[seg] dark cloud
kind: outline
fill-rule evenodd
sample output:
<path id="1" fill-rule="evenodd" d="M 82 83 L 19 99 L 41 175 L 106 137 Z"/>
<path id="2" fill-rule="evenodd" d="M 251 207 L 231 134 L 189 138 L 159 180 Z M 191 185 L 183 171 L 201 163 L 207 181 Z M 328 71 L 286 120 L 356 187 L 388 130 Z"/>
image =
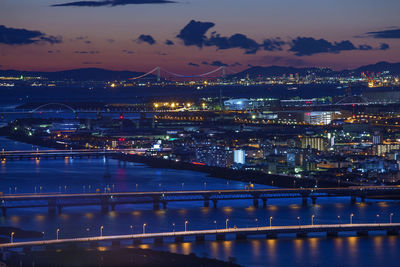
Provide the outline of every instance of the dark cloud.
<path id="1" fill-rule="evenodd" d="M 194 62 L 189 62 L 188 65 L 190 66 L 199 67 L 199 64 L 193 63 Z"/>
<path id="2" fill-rule="evenodd" d="M 271 39 L 265 39 L 263 42 L 262 46 L 264 50 L 269 51 L 280 51 L 282 50 L 282 46 L 285 45 L 285 42 L 283 41 L 278 37 L 279 38 Z"/>
<path id="3" fill-rule="evenodd" d="M 166 40 L 165 43 L 166 45 L 170 46 L 174 45 L 174 42 L 170 40 Z"/>
<path id="4" fill-rule="evenodd" d="M 236 62 L 230 65 L 232 67 L 242 66 L 242 64 L 238 62 Z"/>
<path id="5" fill-rule="evenodd" d="M 386 43 L 381 43 L 379 49 L 380 50 L 387 50 L 391 47 Z"/>
<path id="6" fill-rule="evenodd" d="M 156 42 L 152 36 L 150 35 L 148 35 L 142 34 L 138 37 L 137 42 L 142 43 L 147 43 L 151 45 L 155 44 Z"/>
<path id="7" fill-rule="evenodd" d="M 246 54 L 254 54 L 262 47 L 266 50 L 272 51 L 277 50 L 282 50 L 281 46 L 282 47 L 285 43 L 278 38 L 274 39 L 266 39 L 263 44 L 259 44 L 254 40 L 248 37 L 244 34 L 239 33 L 229 36 L 223 36 L 214 31 L 209 38 L 205 35 L 209 29 L 215 26 L 215 24 L 211 22 L 203 22 L 192 20 L 180 31 L 176 38 L 183 40 L 185 46 L 197 46 L 201 48 L 204 46 L 214 46 L 218 49 L 222 50 L 227 49 L 238 48 L 244 50 Z"/>
<path id="8" fill-rule="evenodd" d="M 197 46 L 201 48 L 204 44 L 205 40 L 207 39 L 205 35 L 206 32 L 215 25 L 214 23 L 210 22 L 203 22 L 192 20 L 180 31 L 180 32 L 176 37 L 182 40 L 186 46 L 193 46 L 191 45 Z"/>
<path id="9" fill-rule="evenodd" d="M 127 54 L 134 54 L 134 51 L 128 50 L 122 50 L 122 53 Z"/>
<path id="10" fill-rule="evenodd" d="M 257 52 L 260 46 L 256 41 L 247 37 L 246 35 L 237 33 L 229 37 L 223 37 L 218 34 L 214 33 L 210 38 L 206 40 L 204 44 L 207 46 L 215 46 L 219 49 L 226 49 L 237 48 L 244 49 L 246 54 L 253 54 Z"/>
<path id="11" fill-rule="evenodd" d="M 76 6 L 77 7 L 91 7 L 112 6 L 118 6 L 134 4 L 162 4 L 175 3 L 174 1 L 164 0 L 106 0 L 102 1 L 77 1 L 58 4 L 51 5 L 51 6 L 56 7 Z"/>
<path id="12" fill-rule="evenodd" d="M 389 48 L 387 44 L 378 48 L 374 48 L 371 46 L 366 44 L 356 47 L 353 43 L 348 40 L 337 42 L 332 43 L 324 39 L 315 39 L 311 37 L 298 37 L 290 43 L 290 47 L 289 51 L 294 52 L 296 56 L 310 56 L 314 54 L 323 53 L 339 53 L 343 51 L 360 50 L 385 50 Z"/>
<path id="13" fill-rule="evenodd" d="M 47 35 L 39 31 L 33 31 L 25 29 L 8 28 L 3 25 L 0 25 L 0 43 L 11 45 L 22 45 L 42 43 L 56 44 L 62 42 L 62 38 L 59 36 L 55 36 Z"/>
<path id="14" fill-rule="evenodd" d="M 205 65 L 216 66 L 220 67 L 221 66 L 228 66 L 228 64 L 226 64 L 218 60 L 217 60 L 215 61 L 214 61 L 210 63 L 209 63 L 205 61 L 204 60 L 201 64 Z"/>
<path id="15" fill-rule="evenodd" d="M 396 39 L 400 38 L 400 30 L 398 27 L 397 29 L 393 29 L 380 31 L 370 32 L 365 33 L 365 34 L 367 37 L 371 37 L 379 39 Z"/>

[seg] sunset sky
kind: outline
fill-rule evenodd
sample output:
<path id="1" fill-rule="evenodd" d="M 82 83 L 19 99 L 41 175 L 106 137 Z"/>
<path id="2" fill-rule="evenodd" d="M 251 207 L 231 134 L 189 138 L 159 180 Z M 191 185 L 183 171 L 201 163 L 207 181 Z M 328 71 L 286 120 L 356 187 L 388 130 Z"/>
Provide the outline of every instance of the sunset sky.
<path id="1" fill-rule="evenodd" d="M 256 65 L 322 66 L 337 69 L 351 68 L 380 61 L 400 62 L 400 0 L 394 0 L 229 0 L 101 0 L 85 1 L 63 0 L 2 0 L 0 4 L 0 69 L 37 70 L 47 71 L 93 67 L 120 70 L 147 71 L 157 66 L 173 71 L 191 74 L 214 69 L 224 63 L 229 71 L 234 72 Z"/>

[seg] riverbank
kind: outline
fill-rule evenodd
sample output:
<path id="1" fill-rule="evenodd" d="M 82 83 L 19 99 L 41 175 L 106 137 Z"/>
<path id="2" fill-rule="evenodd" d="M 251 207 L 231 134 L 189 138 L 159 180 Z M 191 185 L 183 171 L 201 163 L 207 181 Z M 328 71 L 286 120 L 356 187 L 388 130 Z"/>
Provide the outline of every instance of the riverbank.
<path id="1" fill-rule="evenodd" d="M 187 162 L 176 161 L 133 154 L 120 154 L 113 157 L 117 160 L 142 163 L 154 168 L 164 168 L 171 169 L 188 170 L 206 173 L 212 177 L 220 178 L 228 180 L 234 180 L 249 183 L 266 185 L 286 188 L 313 187 L 341 187 L 356 186 L 359 184 L 343 181 L 320 178 L 318 179 L 302 177 L 303 178 L 292 176 L 276 174 L 270 174 L 259 171 L 242 170 L 195 164 Z M 24 135 L 13 134 L 6 136 L 13 140 L 39 146 L 48 147 L 58 149 L 65 149 L 64 145 L 50 141 L 51 140 L 46 141 L 39 138 L 31 137 Z M 83 147 L 74 146 L 73 149 L 85 148 Z"/>
<path id="2" fill-rule="evenodd" d="M 29 253 L 11 253 L 7 258 L 6 262 L 7 266 L 57 266 L 61 267 L 82 266 L 153 266 L 158 267 L 164 266 L 187 267 L 187 266 L 196 267 L 239 267 L 240 265 L 233 263 L 234 259 L 230 262 L 226 262 L 214 259 L 199 257 L 192 253 L 188 255 L 177 254 L 175 253 L 135 248 L 122 248 L 103 251 L 96 249 L 89 250 L 76 248 L 69 248 L 61 250 L 30 251 Z"/>

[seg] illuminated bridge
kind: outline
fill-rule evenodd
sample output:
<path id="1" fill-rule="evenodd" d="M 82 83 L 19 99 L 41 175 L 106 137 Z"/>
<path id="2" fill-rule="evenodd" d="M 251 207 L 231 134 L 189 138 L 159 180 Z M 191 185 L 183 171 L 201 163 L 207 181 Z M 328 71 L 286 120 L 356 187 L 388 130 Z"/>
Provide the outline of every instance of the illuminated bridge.
<path id="1" fill-rule="evenodd" d="M 353 187 L 331 188 L 306 188 L 284 189 L 259 189 L 223 190 L 172 191 L 136 192 L 126 192 L 80 193 L 76 194 L 54 193 L 16 194 L 0 195 L 0 207 L 4 217 L 8 209 L 24 208 L 47 207 L 50 214 L 61 213 L 64 207 L 85 206 L 100 206 L 103 213 L 115 209 L 115 205 L 132 204 L 153 204 L 153 209 L 157 210 L 161 207 L 165 209 L 168 203 L 173 202 L 185 202 L 202 201 L 205 207 L 209 207 L 211 201 L 216 209 L 218 201 L 248 199 L 252 200 L 255 207 L 259 206 L 260 199 L 266 207 L 268 199 L 281 199 L 298 198 L 302 199 L 303 205 L 307 205 L 309 198 L 314 205 L 318 197 L 331 197 L 346 196 L 350 197 L 352 203 L 355 203 L 358 197 L 363 202 L 365 198 L 386 199 L 397 198 L 400 194 L 400 187 L 388 186 L 380 187 Z"/>
<path id="2" fill-rule="evenodd" d="M 73 150 L 71 149 L 69 150 L 47 150 L 25 151 L 4 151 L 0 152 L 0 160 L 6 160 L 29 159 L 52 158 L 76 157 L 77 158 L 93 157 L 97 157 L 112 156 L 124 151 L 126 150 L 107 150 L 85 149 L 77 149 Z M 129 151 L 133 151 L 136 149 L 129 149 Z"/>
<path id="3" fill-rule="evenodd" d="M 400 223 L 366 223 L 362 224 L 336 224 L 314 225 L 278 226 L 257 227 L 247 228 L 232 228 L 220 229 L 204 230 L 152 233 L 135 234 L 125 235 L 100 236 L 92 237 L 47 240 L 20 242 L 14 242 L 10 238 L 10 243 L 0 244 L 0 249 L 22 248 L 26 253 L 33 247 L 39 247 L 52 248 L 62 245 L 71 245 L 86 244 L 96 248 L 101 243 L 111 243 L 113 247 L 118 247 L 124 243 L 132 242 L 135 246 L 145 240 L 151 240 L 155 243 L 159 244 L 166 241 L 178 243 L 180 242 L 191 241 L 203 242 L 207 240 L 225 240 L 230 236 L 234 236 L 235 239 L 240 240 L 246 239 L 250 236 L 258 236 L 262 235 L 268 238 L 276 238 L 280 235 L 285 234 L 293 234 L 300 238 L 306 237 L 310 234 L 317 233 L 326 233 L 327 236 L 337 236 L 343 232 L 353 232 L 360 236 L 366 236 L 372 231 L 382 234 L 383 231 L 389 235 L 398 235 L 400 228 Z M 146 225 L 144 224 L 144 231 Z"/>

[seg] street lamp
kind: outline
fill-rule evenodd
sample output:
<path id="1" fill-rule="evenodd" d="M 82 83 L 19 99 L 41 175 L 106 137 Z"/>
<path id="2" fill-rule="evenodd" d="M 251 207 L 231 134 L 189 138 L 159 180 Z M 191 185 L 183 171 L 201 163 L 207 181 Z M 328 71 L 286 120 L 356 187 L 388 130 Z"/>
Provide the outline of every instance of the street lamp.
<path id="1" fill-rule="evenodd" d="M 228 217 L 226 220 L 226 229 L 228 229 L 228 225 L 229 219 Z"/>
<path id="2" fill-rule="evenodd" d="M 132 225 L 130 225 L 130 229 L 132 230 L 132 235 L 133 233 L 134 226 Z"/>
<path id="3" fill-rule="evenodd" d="M 185 220 L 185 231 L 186 233 L 187 229 L 188 220 Z"/>
<path id="4" fill-rule="evenodd" d="M 173 228 L 173 232 L 175 232 L 175 223 L 172 223 Z"/>
<path id="5" fill-rule="evenodd" d="M 393 213 L 390 213 L 390 224 L 392 224 L 392 221 Z"/>
<path id="6" fill-rule="evenodd" d="M 217 223 L 215 219 L 213 222 L 215 225 L 215 229 L 217 232 Z"/>
<path id="7" fill-rule="evenodd" d="M 145 229 L 147 224 L 145 222 L 143 225 L 143 234 L 145 234 Z"/>
<path id="8" fill-rule="evenodd" d="M 16 233 L 12 232 L 11 233 L 11 237 L 10 242 L 13 243 L 14 239 L 14 234 Z"/>
<path id="9" fill-rule="evenodd" d="M 341 219 L 340 221 L 341 217 L 340 215 L 337 216 L 338 220 L 340 226 L 341 222 Z"/>
<path id="10" fill-rule="evenodd" d="M 255 221 L 257 224 L 257 231 L 259 227 L 258 221 L 258 218 L 256 218 Z"/>
<path id="11" fill-rule="evenodd" d="M 56 232 L 56 236 L 57 236 L 56 238 L 58 241 L 59 237 L 59 233 L 60 229 L 57 229 Z"/>
<path id="12" fill-rule="evenodd" d="M 272 226 L 272 221 L 273 217 L 271 215 L 269 219 L 270 227 L 271 229 Z"/>
<path id="13" fill-rule="evenodd" d="M 100 235 L 102 238 L 103 234 L 103 230 L 104 226 L 101 226 L 100 229 Z"/>
<path id="14" fill-rule="evenodd" d="M 300 217 L 298 216 L 297 218 L 299 226 L 300 226 Z"/>
<path id="15" fill-rule="evenodd" d="M 378 214 L 375 216 L 377 217 L 377 221 L 375 222 L 379 223 L 379 219 L 380 215 Z"/>
<path id="16" fill-rule="evenodd" d="M 354 215 L 352 212 L 350 215 L 350 224 L 352 224 L 352 219 Z"/>
<path id="17" fill-rule="evenodd" d="M 311 217 L 311 225 L 314 225 L 314 220 L 315 216 L 314 213 Z"/>

